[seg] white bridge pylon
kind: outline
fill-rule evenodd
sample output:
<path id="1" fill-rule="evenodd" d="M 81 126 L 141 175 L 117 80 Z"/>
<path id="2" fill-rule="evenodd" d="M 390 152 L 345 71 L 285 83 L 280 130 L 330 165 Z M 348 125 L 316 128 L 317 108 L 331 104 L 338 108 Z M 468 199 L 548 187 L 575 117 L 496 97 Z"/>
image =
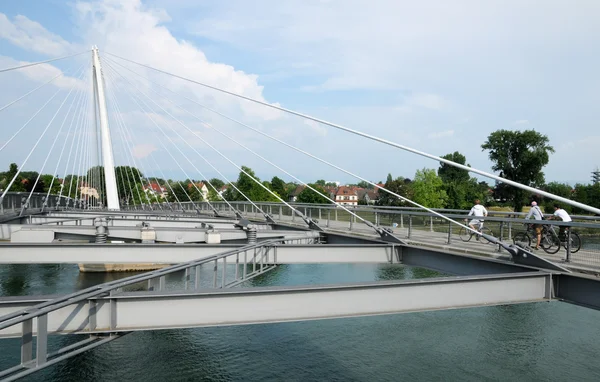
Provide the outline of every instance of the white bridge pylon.
<path id="1" fill-rule="evenodd" d="M 95 45 L 92 49 L 93 63 L 93 88 L 95 101 L 99 116 L 101 140 L 102 155 L 104 171 L 105 188 L 107 203 L 106 207 L 110 210 L 119 210 L 120 206 L 117 188 L 111 139 L 109 127 L 104 87 L 104 81 L 98 49 Z"/>

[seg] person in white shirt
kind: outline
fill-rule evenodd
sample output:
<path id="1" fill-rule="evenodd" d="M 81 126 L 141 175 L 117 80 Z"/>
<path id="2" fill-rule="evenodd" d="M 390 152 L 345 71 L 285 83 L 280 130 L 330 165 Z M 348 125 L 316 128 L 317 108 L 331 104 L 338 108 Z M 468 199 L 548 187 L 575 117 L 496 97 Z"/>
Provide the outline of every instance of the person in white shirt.
<path id="1" fill-rule="evenodd" d="M 475 200 L 475 205 L 471 209 L 468 216 L 474 216 L 475 218 L 480 217 L 485 217 L 489 214 L 485 207 L 480 204 L 480 199 Z M 483 226 L 483 219 L 472 219 L 469 223 L 469 227 L 474 230 L 480 230 Z"/>
<path id="2" fill-rule="evenodd" d="M 526 219 L 530 219 L 532 216 L 534 220 L 539 220 L 539 221 L 543 220 L 543 214 L 541 210 L 536 201 L 531 201 L 531 208 L 525 218 Z M 533 224 L 533 227 L 536 233 L 537 245 L 533 249 L 539 249 L 540 244 L 541 240 L 541 236 L 543 228 L 542 224 Z"/>
<path id="3" fill-rule="evenodd" d="M 554 204 L 554 209 L 555 211 L 552 218 L 557 221 L 559 218 L 564 222 L 571 222 L 572 220 L 568 213 L 557 204 Z M 560 229 L 561 234 L 564 235 L 566 234 L 566 230 L 571 227 L 565 226 L 561 226 Z"/>

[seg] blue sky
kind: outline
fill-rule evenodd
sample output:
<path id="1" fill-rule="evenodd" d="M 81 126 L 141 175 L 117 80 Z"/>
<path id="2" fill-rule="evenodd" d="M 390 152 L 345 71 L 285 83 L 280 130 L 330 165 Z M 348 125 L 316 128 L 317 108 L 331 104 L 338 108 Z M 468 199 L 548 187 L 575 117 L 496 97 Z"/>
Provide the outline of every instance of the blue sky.
<path id="1" fill-rule="evenodd" d="M 490 172 L 491 164 L 480 147 L 490 133 L 498 129 L 534 129 L 547 135 L 556 150 L 545 170 L 547 181 L 589 182 L 591 172 L 600 162 L 597 151 L 600 146 L 599 120 L 600 56 L 596 47 L 600 46 L 599 1 L 492 1 L 458 0 L 454 2 L 381 0 L 367 2 L 356 0 L 255 1 L 141 0 L 48 1 L 0 3 L 0 67 L 9 67 L 17 61 L 35 61 L 81 51 L 95 44 L 106 51 L 223 88 L 335 122 L 436 155 L 461 151 L 472 166 Z M 303 180 L 325 179 L 352 182 L 350 177 L 315 162 L 202 109 L 182 97 L 191 98 L 374 181 L 384 180 L 388 172 L 411 178 L 418 168 L 438 168 L 436 162 L 289 116 L 126 64 L 126 66 L 179 93 L 173 98 L 205 120 L 205 124 L 156 97 L 156 101 L 236 163 L 253 167 L 261 178 L 288 177 L 222 137 L 208 126 L 218 127 Z M 184 156 L 207 176 L 220 176 L 196 154 L 194 149 L 211 158 L 212 164 L 233 180 L 239 171 L 161 110 L 140 110 L 114 72 L 105 81 L 115 95 L 121 116 L 134 137 L 127 143 L 113 130 L 116 164 L 126 164 L 133 157 L 146 167 L 146 172 L 160 176 L 154 160 L 167 177 L 200 176 Z M 84 80 L 62 80 L 46 87 L 2 113 L 2 141 L 6 141 L 56 89 L 62 93 L 0 155 L 0 163 L 21 163 L 72 85 L 78 92 L 87 89 Z M 58 69 L 70 77 L 80 65 L 89 65 L 89 54 L 20 73 L 0 73 L 0 106 L 5 104 L 51 78 Z M 39 170 L 56 135 L 60 137 L 49 162 L 58 160 L 60 144 L 70 137 L 53 124 L 25 167 Z M 149 115 L 162 124 L 183 155 L 154 127 Z M 130 80 L 149 92 L 161 89 L 131 74 Z M 116 108 L 108 98 L 112 124 L 117 124 Z M 127 71 L 110 62 L 106 63 L 124 75 Z M 166 151 L 177 157 L 182 171 Z"/>

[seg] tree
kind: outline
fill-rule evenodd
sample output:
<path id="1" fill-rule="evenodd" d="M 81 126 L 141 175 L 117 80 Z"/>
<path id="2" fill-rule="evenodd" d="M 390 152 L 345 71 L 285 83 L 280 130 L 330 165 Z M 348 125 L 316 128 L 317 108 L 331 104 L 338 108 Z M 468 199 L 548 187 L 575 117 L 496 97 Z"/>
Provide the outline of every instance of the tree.
<path id="1" fill-rule="evenodd" d="M 260 179 L 255 174 L 253 170 L 245 166 L 242 166 L 242 170 L 239 174 L 236 186 L 246 197 L 253 201 L 280 201 L 256 182 L 260 183 Z M 228 196 L 232 198 L 227 200 L 247 200 L 236 190 L 231 190 Z"/>
<path id="2" fill-rule="evenodd" d="M 216 178 L 212 178 L 209 182 L 218 190 L 219 190 L 226 184 L 220 179 Z M 209 186 L 208 186 L 209 190 L 213 188 Z"/>
<path id="3" fill-rule="evenodd" d="M 374 186 L 370 183 L 366 181 L 362 181 L 358 182 L 357 186 L 366 189 L 374 189 Z"/>
<path id="4" fill-rule="evenodd" d="M 600 183 L 586 185 L 582 184 L 576 184 L 573 195 L 573 199 L 578 202 L 592 206 L 600 209 Z M 573 213 L 589 213 L 586 211 L 582 210 L 578 208 L 573 208 Z"/>
<path id="5" fill-rule="evenodd" d="M 3 174 L 1 182 L 2 184 L 2 189 L 8 187 L 10 183 L 17 173 L 18 171 L 18 167 L 16 163 L 11 163 L 8 171 Z M 9 191 L 14 192 L 21 192 L 26 191 L 25 185 L 23 183 L 24 176 L 21 173 L 15 180 L 11 187 L 10 187 Z"/>
<path id="6" fill-rule="evenodd" d="M 300 203 L 326 204 L 331 202 L 329 199 L 320 195 L 316 192 L 312 190 L 307 187 L 305 187 L 303 191 L 301 191 L 297 198 L 297 202 Z M 308 184 L 323 195 L 328 195 L 327 191 L 321 186 L 316 184 Z"/>
<path id="7" fill-rule="evenodd" d="M 443 182 L 433 169 L 425 169 L 417 170 L 412 185 L 414 196 L 413 200 L 417 203 L 430 208 L 441 208 L 445 207 L 448 197 L 444 188 Z"/>
<path id="8" fill-rule="evenodd" d="M 481 146 L 483 150 L 489 150 L 489 159 L 494 162 L 493 171 L 500 171 L 500 176 L 513 181 L 529 186 L 539 187 L 544 184 L 544 174 L 541 169 L 549 163 L 549 154 L 554 152 L 553 147 L 549 145 L 548 137 L 533 130 L 519 131 L 499 130 L 490 134 L 486 142 Z M 515 187 L 503 190 L 512 202 L 515 212 L 520 212 L 527 199 L 527 192 Z"/>
<path id="9" fill-rule="evenodd" d="M 486 189 L 479 185 L 476 178 L 470 177 L 469 171 L 444 163 L 440 163 L 438 170 L 438 175 L 442 180 L 444 185 L 443 188 L 448 197 L 446 207 L 452 209 L 465 209 L 470 208 L 476 198 L 483 201 Z M 469 166 L 466 162 L 466 157 L 457 151 L 441 157 L 459 164 Z"/>
<path id="10" fill-rule="evenodd" d="M 565 198 L 570 199 L 572 195 L 574 190 L 569 184 L 556 182 L 550 182 L 542 188 L 548 192 Z M 542 204 L 544 212 L 553 212 L 553 206 L 555 202 L 553 199 L 547 198 L 543 198 Z M 562 207 L 570 213 L 572 212 L 572 207 L 568 205 L 565 205 Z"/>
<path id="11" fill-rule="evenodd" d="M 456 183 L 468 181 L 470 177 L 469 172 L 466 170 L 455 167 L 455 166 L 440 162 L 440 166 L 438 170 L 438 175 L 442 180 L 444 182 L 456 182 Z M 446 159 L 465 166 L 466 161 L 466 157 L 457 151 L 453 153 L 442 156 L 443 159 Z"/>
<path id="12" fill-rule="evenodd" d="M 286 184 L 283 180 L 276 176 L 274 176 L 271 181 L 271 186 L 273 191 L 275 192 L 284 199 L 287 198 Z"/>
<path id="13" fill-rule="evenodd" d="M 400 177 L 396 178 L 395 180 L 391 179 L 391 174 L 389 174 L 386 182 L 384 188 L 401 196 L 407 199 L 412 200 L 413 196 L 413 192 L 410 180 Z M 383 190 L 379 190 L 379 198 L 377 202 L 378 205 L 387 206 L 406 206 L 407 202 Z"/>
<path id="14" fill-rule="evenodd" d="M 322 179 L 320 179 L 316 181 L 315 184 L 322 186 L 322 187 L 326 186 L 326 181 Z"/>

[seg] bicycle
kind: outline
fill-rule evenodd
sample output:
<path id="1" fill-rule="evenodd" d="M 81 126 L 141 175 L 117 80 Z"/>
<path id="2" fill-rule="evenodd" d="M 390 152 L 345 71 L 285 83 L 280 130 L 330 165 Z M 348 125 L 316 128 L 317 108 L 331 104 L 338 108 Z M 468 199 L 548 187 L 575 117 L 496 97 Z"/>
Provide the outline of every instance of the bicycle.
<path id="1" fill-rule="evenodd" d="M 477 239 L 484 244 L 495 244 L 486 239 L 485 235 L 493 236 L 492 232 L 489 228 L 484 226 L 481 223 L 478 230 L 478 234 L 476 234 L 472 231 L 465 228 L 466 227 L 461 227 L 459 231 L 459 236 L 463 242 L 469 242 L 474 235 L 477 235 Z"/>
<path id="2" fill-rule="evenodd" d="M 542 231 L 540 245 L 545 252 L 549 254 L 553 254 L 559 251 L 562 244 L 566 251 L 568 244 L 566 239 L 568 236 L 568 230 L 565 234 L 565 241 L 561 240 L 553 225 L 548 224 L 544 224 Z M 532 240 L 537 240 L 535 233 L 533 230 L 533 224 L 526 224 L 527 228 L 526 232 L 518 232 L 513 238 L 514 243 L 520 242 L 525 244 L 530 248 Z M 581 248 L 582 243 L 579 234 L 571 230 L 570 241 L 570 245 L 571 253 L 577 253 Z"/>

